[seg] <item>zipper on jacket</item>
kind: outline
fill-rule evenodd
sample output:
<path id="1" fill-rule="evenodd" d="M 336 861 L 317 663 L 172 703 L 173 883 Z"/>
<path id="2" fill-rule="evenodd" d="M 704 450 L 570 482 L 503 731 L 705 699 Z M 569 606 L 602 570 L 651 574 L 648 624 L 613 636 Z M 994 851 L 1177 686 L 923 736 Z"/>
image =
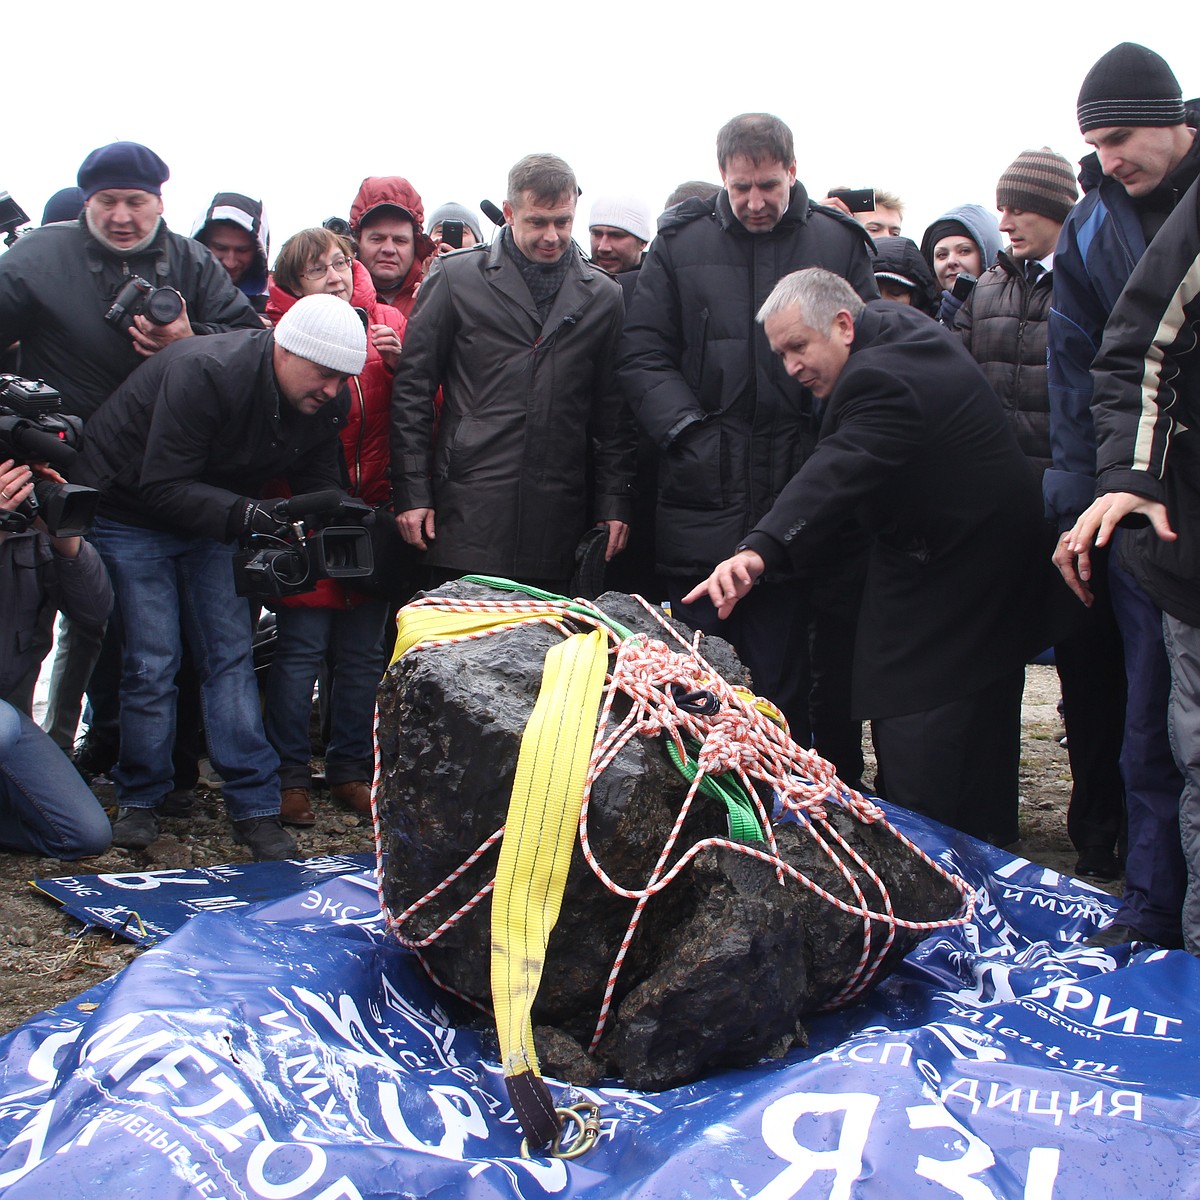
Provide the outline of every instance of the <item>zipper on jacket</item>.
<path id="1" fill-rule="evenodd" d="M 351 490 L 357 495 L 361 495 L 362 471 L 362 454 L 365 435 L 366 412 L 365 401 L 358 376 L 351 377 L 357 399 L 360 417 L 354 455 L 354 477 Z"/>

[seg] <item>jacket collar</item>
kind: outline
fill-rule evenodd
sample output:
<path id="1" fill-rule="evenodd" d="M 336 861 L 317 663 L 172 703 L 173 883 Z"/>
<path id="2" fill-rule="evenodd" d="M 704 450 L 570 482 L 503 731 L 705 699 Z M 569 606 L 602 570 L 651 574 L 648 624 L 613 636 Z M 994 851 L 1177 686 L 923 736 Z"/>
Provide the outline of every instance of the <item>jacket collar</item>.
<path id="1" fill-rule="evenodd" d="M 498 235 L 487 249 L 484 270 L 485 279 L 524 312 L 542 333 L 547 333 L 591 301 L 598 289 L 598 282 L 604 274 L 585 260 L 573 241 L 566 252 L 571 258 L 563 282 L 555 298 L 544 324 L 540 321 L 536 305 L 519 270 L 509 258 Z"/>
<path id="2" fill-rule="evenodd" d="M 809 196 L 803 184 L 797 179 L 791 186 L 788 206 L 777 225 L 765 234 L 751 234 L 734 215 L 727 191 L 723 186 L 716 195 L 715 214 L 718 222 L 726 232 L 740 232 L 751 237 L 768 237 L 777 233 L 789 231 L 807 222 L 809 210 Z"/>

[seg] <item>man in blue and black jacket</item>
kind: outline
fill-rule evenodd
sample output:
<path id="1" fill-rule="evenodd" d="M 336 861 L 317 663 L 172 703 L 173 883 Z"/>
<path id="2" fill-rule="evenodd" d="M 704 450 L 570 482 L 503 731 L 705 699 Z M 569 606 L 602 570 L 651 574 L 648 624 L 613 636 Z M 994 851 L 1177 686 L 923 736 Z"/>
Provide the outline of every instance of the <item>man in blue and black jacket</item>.
<path id="1" fill-rule="evenodd" d="M 1096 486 L 1096 436 L 1092 418 L 1093 380 L 1091 369 L 1108 318 L 1134 268 L 1184 192 L 1200 173 L 1200 146 L 1195 137 L 1200 101 L 1184 102 L 1178 81 L 1164 59 L 1146 47 L 1124 42 L 1102 57 L 1085 78 L 1078 101 L 1080 131 L 1096 151 L 1082 162 L 1080 180 L 1086 194 L 1067 218 L 1055 253 L 1053 304 L 1049 321 L 1049 371 L 1052 465 L 1043 478 L 1047 513 L 1065 531 L 1091 503 Z M 1179 837 L 1178 810 L 1181 779 L 1171 755 L 1167 734 L 1168 664 L 1162 641 L 1161 612 L 1118 561 L 1095 563 L 1091 576 L 1101 605 L 1106 578 L 1124 653 L 1127 685 L 1122 762 L 1126 793 L 1128 833 L 1125 895 L 1113 929 L 1096 936 L 1110 944 L 1133 935 L 1172 947 L 1181 944 L 1180 915 L 1186 877 Z M 1070 543 L 1064 537 L 1055 555 L 1060 567 L 1073 571 Z M 1098 687 L 1097 702 L 1119 703 L 1120 698 Z"/>

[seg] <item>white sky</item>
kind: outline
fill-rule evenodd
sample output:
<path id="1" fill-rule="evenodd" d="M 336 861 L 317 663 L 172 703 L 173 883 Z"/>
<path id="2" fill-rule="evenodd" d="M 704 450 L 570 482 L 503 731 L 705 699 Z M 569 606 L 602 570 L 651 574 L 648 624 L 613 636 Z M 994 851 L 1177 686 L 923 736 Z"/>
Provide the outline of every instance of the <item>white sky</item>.
<path id="1" fill-rule="evenodd" d="M 239 5 L 172 0 L 122 6 L 61 0 L 23 6 L 6 21 L 2 83 L 6 99 L 0 180 L 37 223 L 47 197 L 69 183 L 88 151 L 116 138 L 145 142 L 165 159 L 173 173 L 163 192 L 167 222 L 183 234 L 216 190 L 236 190 L 265 199 L 275 252 L 289 234 L 334 214 L 345 215 L 364 175 L 405 174 L 422 193 L 427 213 L 446 200 L 502 199 L 508 167 L 528 151 L 557 152 L 574 167 L 584 192 L 575 233 L 583 242 L 590 199 L 608 191 L 639 194 L 656 214 L 672 187 L 688 178 L 717 179 L 714 134 L 727 119 L 743 111 L 771 111 L 789 123 L 796 137 L 799 177 L 816 199 L 831 185 L 876 186 L 899 192 L 907 204 L 904 232 L 918 240 L 928 221 L 966 200 L 994 206 L 996 177 L 1021 150 L 1046 144 L 1075 160 L 1086 151 L 1073 117 L 1079 84 L 1095 59 L 1121 40 L 1142 42 L 1168 58 L 1188 98 L 1200 94 L 1200 8 L 1195 1 L 1016 0 L 994 5 L 923 0 L 876 3 L 689 3 L 432 4 L 245 0 Z"/>

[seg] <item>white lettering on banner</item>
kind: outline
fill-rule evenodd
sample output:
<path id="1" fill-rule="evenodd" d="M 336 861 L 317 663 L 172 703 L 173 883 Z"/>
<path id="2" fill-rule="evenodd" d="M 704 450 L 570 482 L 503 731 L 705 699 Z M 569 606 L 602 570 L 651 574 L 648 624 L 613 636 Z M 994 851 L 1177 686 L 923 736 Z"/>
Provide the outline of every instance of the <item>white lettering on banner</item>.
<path id="1" fill-rule="evenodd" d="M 972 1177 L 995 1165 L 995 1157 L 989 1146 L 959 1123 L 941 1103 L 908 1107 L 909 1128 L 915 1130 L 948 1129 L 956 1136 L 944 1142 L 946 1150 L 957 1150 L 965 1143 L 965 1152 L 951 1160 L 938 1159 L 922 1154 L 917 1157 L 915 1173 L 938 1184 L 964 1200 L 997 1200 L 991 1190 L 981 1181 Z"/>
<path id="2" fill-rule="evenodd" d="M 87 1039 L 81 1049 L 80 1062 L 94 1062 L 124 1052 L 124 1056 L 108 1070 L 108 1077 L 115 1081 L 119 1080 L 143 1058 L 151 1058 L 153 1053 L 173 1040 L 173 1035 L 164 1029 L 140 1038 L 126 1040 L 142 1022 L 142 1015 L 134 1013 L 117 1019 L 101 1027 L 97 1032 Z"/>
<path id="3" fill-rule="evenodd" d="M 940 1097 L 946 1104 L 955 1099 L 964 1101 L 974 1116 L 983 1105 L 988 1109 L 1006 1108 L 1015 1115 L 1024 1111 L 1032 1116 L 1044 1116 L 1052 1118 L 1055 1125 L 1060 1125 L 1064 1115 L 1070 1116 L 1089 1108 L 1096 1117 L 1104 1116 L 1104 1100 L 1109 1099 L 1109 1116 L 1128 1115 L 1138 1121 L 1142 1121 L 1142 1094 L 1131 1090 L 1097 1091 L 1088 1099 L 1083 1099 L 1080 1092 L 1071 1091 L 1063 1109 L 1063 1093 L 1055 1089 L 1031 1089 L 994 1082 L 988 1082 L 986 1096 L 982 1094 L 981 1081 L 973 1079 L 958 1079 Z"/>
<path id="4" fill-rule="evenodd" d="M 1181 1026 L 1183 1020 L 1131 1006 L 1112 1013 L 1112 998 L 1104 993 L 1097 994 L 1075 982 L 1061 982 L 1044 985 L 1032 991 L 1022 1005 L 1027 1011 L 1046 1013 L 1046 1007 L 1036 1001 L 1049 1000 L 1053 1012 L 1078 1014 L 1077 1019 L 1082 1025 L 1107 1030 L 1109 1036 L 1117 1035 L 1118 1030 L 1111 1027 L 1120 1025 L 1119 1033 L 1148 1037 L 1162 1038 L 1174 1042 L 1180 1041 L 1180 1036 L 1172 1031 L 1171 1026 Z"/>
<path id="5" fill-rule="evenodd" d="M 472 1096 L 463 1089 L 436 1084 L 428 1089 L 428 1095 L 442 1120 L 443 1136 L 436 1144 L 423 1141 L 411 1131 L 403 1115 L 397 1086 L 390 1082 L 381 1082 L 378 1086 L 381 1115 L 392 1138 L 406 1148 L 433 1154 L 441 1158 L 462 1160 L 468 1136 L 487 1141 L 488 1127 L 479 1107 Z"/>
<path id="6" fill-rule="evenodd" d="M 232 895 L 227 896 L 207 897 L 196 897 L 187 902 L 199 911 L 212 912 L 225 911 L 242 907 L 248 907 L 251 902 Z"/>
<path id="7" fill-rule="evenodd" d="M 56 879 L 54 882 L 60 887 L 78 897 L 82 898 L 100 896 L 102 892 L 90 886 L 90 877 L 84 877 L 89 881 L 86 883 L 74 877 Z"/>
<path id="8" fill-rule="evenodd" d="M 833 1171 L 834 1177 L 827 1200 L 851 1200 L 853 1183 L 861 1176 L 866 1141 L 879 1098 L 865 1093 L 826 1094 L 818 1093 L 797 1093 L 777 1099 L 764 1110 L 762 1118 L 762 1137 L 768 1148 L 790 1165 L 755 1196 L 754 1200 L 791 1200 L 817 1172 Z M 797 1137 L 797 1124 L 803 1116 L 819 1119 L 805 1123 L 805 1128 L 821 1134 L 826 1133 L 830 1124 L 818 1118 L 841 1115 L 835 1150 L 819 1150 L 801 1145 Z"/>
<path id="9" fill-rule="evenodd" d="M 292 1014 L 285 1010 L 277 1010 L 259 1017 L 260 1023 L 278 1031 L 267 1038 L 268 1042 L 273 1045 L 302 1035 L 301 1027 L 293 1023 Z"/>
<path id="10" fill-rule="evenodd" d="M 155 1095 L 163 1093 L 166 1089 L 154 1080 L 163 1078 L 175 1089 L 183 1088 L 188 1082 L 178 1068 L 188 1058 L 208 1077 L 217 1067 L 218 1063 L 198 1049 L 188 1046 L 176 1048 L 141 1072 L 128 1087 L 129 1092 Z"/>
<path id="11" fill-rule="evenodd" d="M 172 1106 L 171 1111 L 181 1117 L 192 1117 L 207 1116 L 231 1102 L 241 1110 L 246 1111 L 252 1107 L 251 1101 L 234 1079 L 222 1072 L 211 1077 L 208 1081 L 215 1089 L 215 1094 L 209 1099 L 197 1104 Z"/>
<path id="12" fill-rule="evenodd" d="M 98 875 L 97 879 L 109 886 L 124 890 L 142 891 L 153 890 L 166 885 L 209 887 L 212 881 L 206 877 L 189 876 L 184 868 L 177 868 L 148 873 L 119 873 Z"/>
<path id="13" fill-rule="evenodd" d="M 256 1144 L 252 1150 L 247 1165 L 247 1183 L 266 1200 L 292 1200 L 310 1189 L 323 1175 L 327 1164 L 327 1155 L 321 1146 L 310 1143 L 279 1143 L 272 1140 L 265 1140 Z M 272 1156 L 281 1149 L 289 1160 L 287 1167 L 277 1167 L 275 1171 L 276 1179 L 268 1179 L 267 1166 Z M 307 1155 L 308 1161 L 292 1178 L 285 1181 L 278 1178 L 285 1170 L 292 1171 L 291 1156 Z"/>
<path id="14" fill-rule="evenodd" d="M 32 1118 L 11 1141 L 6 1150 L 6 1158 L 12 1154 L 18 1146 L 27 1143 L 29 1148 L 24 1162 L 3 1173 L 0 1173 L 0 1189 L 16 1182 L 40 1164 L 45 1156 L 45 1140 L 54 1110 L 54 1102 L 50 1101 L 36 1109 Z"/>

